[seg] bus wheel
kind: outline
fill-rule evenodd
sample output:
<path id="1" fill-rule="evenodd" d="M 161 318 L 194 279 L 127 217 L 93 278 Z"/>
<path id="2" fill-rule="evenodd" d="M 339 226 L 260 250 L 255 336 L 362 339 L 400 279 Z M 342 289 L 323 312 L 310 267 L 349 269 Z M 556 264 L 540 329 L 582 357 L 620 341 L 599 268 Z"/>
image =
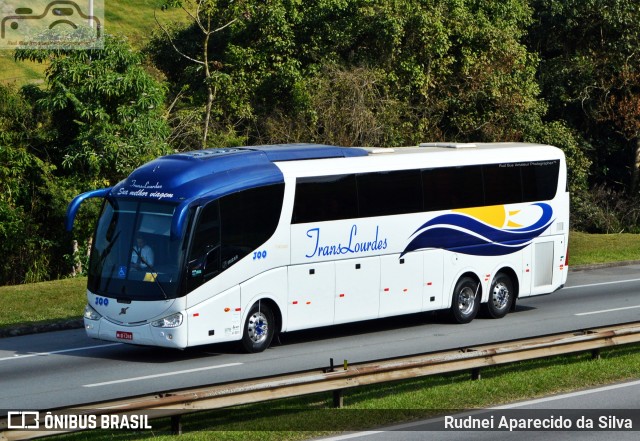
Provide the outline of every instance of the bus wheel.
<path id="1" fill-rule="evenodd" d="M 268 348 L 274 336 L 275 330 L 275 320 L 273 312 L 267 303 L 258 302 L 252 306 L 249 312 L 245 323 L 242 340 L 242 344 L 245 350 L 250 353 L 254 353 L 261 352 Z"/>
<path id="2" fill-rule="evenodd" d="M 451 309 L 451 313 L 455 322 L 462 324 L 471 322 L 476 316 L 478 312 L 480 304 L 480 291 L 479 283 L 468 277 L 462 277 L 457 283 L 454 289 Z"/>
<path id="3" fill-rule="evenodd" d="M 488 315 L 491 317 L 496 319 L 504 317 L 508 313 L 512 306 L 514 299 L 515 292 L 514 294 L 513 284 L 510 278 L 504 273 L 498 273 L 495 277 L 491 285 L 489 293 L 489 298 L 485 308 Z"/>

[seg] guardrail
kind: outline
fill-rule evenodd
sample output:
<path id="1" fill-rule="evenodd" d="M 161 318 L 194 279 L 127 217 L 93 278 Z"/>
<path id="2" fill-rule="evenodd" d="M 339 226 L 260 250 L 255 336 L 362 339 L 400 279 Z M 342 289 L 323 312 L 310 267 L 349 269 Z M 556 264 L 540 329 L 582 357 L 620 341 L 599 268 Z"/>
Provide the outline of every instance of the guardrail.
<path id="1" fill-rule="evenodd" d="M 205 386 L 151 395 L 51 410 L 52 415 L 76 414 L 89 415 L 132 415 L 145 411 L 159 411 L 153 415 L 172 416 L 172 428 L 176 434 L 181 432 L 179 417 L 183 414 L 323 392 L 334 392 L 334 405 L 342 406 L 342 390 L 355 387 L 432 375 L 470 370 L 473 379 L 480 378 L 481 369 L 485 367 L 572 353 L 591 351 L 594 357 L 598 357 L 600 349 L 613 346 L 640 342 L 640 322 L 610 326 L 497 343 L 460 349 L 350 365 L 346 362 L 337 369 L 333 366 L 316 370 L 223 384 Z M 75 431 L 71 430 L 58 431 L 9 429 L 5 417 L 0 423 L 0 440 L 28 439 Z"/>

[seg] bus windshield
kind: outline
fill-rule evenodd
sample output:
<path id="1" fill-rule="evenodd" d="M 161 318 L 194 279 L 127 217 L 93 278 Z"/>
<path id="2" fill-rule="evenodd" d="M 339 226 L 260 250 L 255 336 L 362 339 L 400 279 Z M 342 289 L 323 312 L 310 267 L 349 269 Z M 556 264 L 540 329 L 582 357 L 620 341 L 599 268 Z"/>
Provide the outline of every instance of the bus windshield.
<path id="1" fill-rule="evenodd" d="M 174 298 L 179 295 L 181 259 L 181 240 L 173 238 L 170 233 L 171 221 L 176 205 L 164 203 L 116 199 L 107 199 L 99 219 L 91 252 L 88 280 L 88 289 L 95 294 L 115 298 L 134 300 L 160 300 Z"/>

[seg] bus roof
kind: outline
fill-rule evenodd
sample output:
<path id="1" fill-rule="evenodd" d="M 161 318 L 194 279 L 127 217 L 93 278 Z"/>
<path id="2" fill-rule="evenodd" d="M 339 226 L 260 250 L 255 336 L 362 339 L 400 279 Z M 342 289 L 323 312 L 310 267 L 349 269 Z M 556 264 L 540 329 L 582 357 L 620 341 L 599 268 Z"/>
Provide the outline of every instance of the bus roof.
<path id="1" fill-rule="evenodd" d="M 424 155 L 425 153 L 448 152 L 459 160 L 466 161 L 493 157 L 495 161 L 502 161 L 506 159 L 501 152 L 490 153 L 489 150 L 512 149 L 516 147 L 520 154 L 509 155 L 509 161 L 531 156 L 531 152 L 542 153 L 542 145 L 518 143 L 489 143 L 467 144 L 443 143 L 423 143 L 419 147 L 377 148 L 341 147 L 316 144 L 287 144 L 201 150 L 164 156 L 139 167 L 110 191 L 110 197 L 129 197 L 178 202 L 203 198 L 214 198 L 253 187 L 284 182 L 283 170 L 299 170 L 307 173 L 330 174 L 340 173 L 354 165 L 351 161 L 343 162 L 344 158 L 385 156 L 384 158 L 396 157 L 391 162 L 396 167 L 404 168 L 407 164 L 418 167 L 434 166 L 426 164 L 426 159 L 408 158 L 406 154 L 418 154 L 437 165 L 438 157 L 448 161 L 451 155 Z M 382 162 L 387 163 L 386 159 L 372 160 L 355 161 L 362 164 L 371 162 L 373 167 L 379 167 Z M 321 171 L 314 160 L 331 159 Z"/>
<path id="2" fill-rule="evenodd" d="M 284 182 L 281 170 L 272 163 L 279 161 L 287 161 L 365 156 L 369 153 L 363 149 L 311 144 L 289 144 L 281 145 L 212 149 L 173 154 L 159 158 L 141 166 L 113 188 L 110 195 L 124 197 L 137 197 L 178 202 L 204 196 L 215 197 L 252 187 Z"/>
<path id="3" fill-rule="evenodd" d="M 349 162 L 331 159 L 323 162 L 323 166 L 303 161 L 277 164 L 287 178 L 300 177 L 338 175 L 352 173 L 363 173 L 379 171 L 388 171 L 408 169 L 421 169 L 478 164 L 505 163 L 552 160 L 564 158 L 563 152 L 556 147 L 541 144 L 505 142 L 506 143 L 486 143 L 464 144 L 442 143 L 425 143 L 415 146 L 392 148 L 363 148 L 367 153 L 368 158 L 355 158 Z"/>
<path id="4" fill-rule="evenodd" d="M 90 197 L 124 197 L 152 201 L 165 201 L 179 204 L 172 228 L 174 234 L 180 234 L 189 206 L 249 188 L 284 182 L 284 174 L 302 176 L 312 174 L 324 175 L 355 171 L 349 169 L 354 163 L 343 158 L 379 157 L 383 161 L 355 159 L 359 169 L 368 164 L 375 168 L 391 165 L 395 168 L 406 168 L 408 163 L 416 167 L 425 167 L 425 160 L 406 156 L 406 154 L 419 154 L 422 159 L 425 153 L 436 152 L 451 152 L 459 159 L 469 160 L 469 156 L 480 157 L 495 157 L 498 162 L 506 159 L 500 153 L 492 154 L 487 150 L 513 149 L 517 146 L 519 151 L 530 150 L 525 147 L 535 148 L 541 154 L 540 147 L 552 148 L 535 144 L 513 143 L 458 144 L 452 143 L 426 143 L 416 147 L 386 148 L 360 148 L 298 143 L 201 150 L 164 156 L 141 166 L 112 188 L 86 193 L 77 197 L 69 206 L 66 228 L 70 229 L 77 210 L 82 201 Z M 323 167 L 311 160 L 328 160 Z M 396 157 L 389 164 L 384 158 Z M 509 155 L 509 160 L 518 160 L 517 156 Z M 435 159 L 435 155 L 425 155 Z M 473 150 L 477 153 L 469 155 Z"/>

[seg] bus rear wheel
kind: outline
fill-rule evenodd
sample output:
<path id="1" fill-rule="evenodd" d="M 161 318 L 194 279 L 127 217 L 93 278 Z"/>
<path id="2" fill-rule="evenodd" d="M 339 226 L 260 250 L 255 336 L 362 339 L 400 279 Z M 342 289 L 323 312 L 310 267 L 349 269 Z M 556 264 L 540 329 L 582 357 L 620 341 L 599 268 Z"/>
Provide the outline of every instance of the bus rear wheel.
<path id="1" fill-rule="evenodd" d="M 480 304 L 480 290 L 479 283 L 469 277 L 462 277 L 457 283 L 454 289 L 451 308 L 450 311 L 455 322 L 462 324 L 471 322 L 476 316 L 478 312 Z"/>
<path id="2" fill-rule="evenodd" d="M 244 327 L 243 336 L 241 341 L 244 348 L 247 352 L 252 353 L 261 352 L 268 348 L 275 334 L 275 318 L 273 312 L 267 303 L 258 302 L 250 308 Z"/>
<path id="3" fill-rule="evenodd" d="M 492 318 L 498 319 L 504 317 L 512 307 L 515 293 L 514 294 L 513 283 L 509 276 L 504 273 L 500 272 L 495 277 L 491 285 L 489 292 L 489 298 L 485 308 L 487 314 Z"/>

